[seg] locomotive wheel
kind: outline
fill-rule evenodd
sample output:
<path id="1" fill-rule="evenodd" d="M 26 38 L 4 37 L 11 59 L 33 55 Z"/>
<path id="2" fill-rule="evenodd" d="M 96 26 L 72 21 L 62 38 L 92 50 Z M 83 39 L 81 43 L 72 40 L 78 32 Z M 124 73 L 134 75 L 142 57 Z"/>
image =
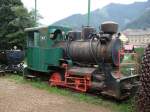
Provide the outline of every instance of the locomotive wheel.
<path id="1" fill-rule="evenodd" d="M 49 85 L 51 86 L 55 86 L 60 85 L 60 84 L 63 80 L 62 74 L 58 72 L 53 72 L 50 77 L 49 80 Z"/>

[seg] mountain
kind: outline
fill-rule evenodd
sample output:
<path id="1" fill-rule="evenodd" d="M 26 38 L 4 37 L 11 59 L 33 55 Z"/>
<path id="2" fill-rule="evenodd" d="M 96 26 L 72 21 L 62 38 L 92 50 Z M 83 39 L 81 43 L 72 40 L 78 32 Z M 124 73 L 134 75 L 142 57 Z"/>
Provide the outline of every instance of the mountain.
<path id="1" fill-rule="evenodd" d="M 139 29 L 150 28 L 150 10 L 149 10 L 145 12 L 141 15 L 141 16 L 132 22 L 126 25 L 126 28 L 135 29 Z"/>
<path id="2" fill-rule="evenodd" d="M 114 21 L 119 23 L 120 27 L 120 29 L 128 28 L 128 27 L 132 26 L 139 21 L 143 21 L 144 21 L 143 16 L 143 15 L 147 17 L 149 14 L 147 10 L 150 9 L 150 0 L 146 1 L 148 2 L 136 2 L 131 4 L 125 5 L 127 4 L 122 4 L 112 3 L 100 9 L 95 10 L 91 12 L 91 17 L 90 24 L 95 27 L 98 28 L 101 23 L 105 21 Z M 84 25 L 84 27 L 87 23 L 87 14 L 81 15 L 83 14 L 77 14 L 70 16 L 54 23 L 53 25 L 61 25 L 68 26 L 76 28 L 79 28 Z M 142 23 L 144 22 L 140 22 Z M 143 26 L 144 28 L 144 25 Z"/>

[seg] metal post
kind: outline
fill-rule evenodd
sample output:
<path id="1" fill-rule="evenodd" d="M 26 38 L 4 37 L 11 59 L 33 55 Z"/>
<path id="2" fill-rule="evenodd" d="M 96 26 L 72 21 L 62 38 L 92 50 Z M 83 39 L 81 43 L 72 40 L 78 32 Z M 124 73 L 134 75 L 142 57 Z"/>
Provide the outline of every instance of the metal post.
<path id="1" fill-rule="evenodd" d="M 37 20 L 37 0 L 35 0 L 35 23 Z"/>
<path id="2" fill-rule="evenodd" d="M 90 24 L 90 12 L 91 0 L 88 0 L 88 27 Z"/>

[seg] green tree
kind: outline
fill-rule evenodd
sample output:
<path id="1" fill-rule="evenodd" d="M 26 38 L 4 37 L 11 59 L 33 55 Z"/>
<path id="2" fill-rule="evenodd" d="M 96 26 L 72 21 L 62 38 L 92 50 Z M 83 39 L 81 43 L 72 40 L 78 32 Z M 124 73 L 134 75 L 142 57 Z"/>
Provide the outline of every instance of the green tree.
<path id="1" fill-rule="evenodd" d="M 36 11 L 37 15 L 36 13 L 37 17 L 36 18 L 38 20 L 32 22 L 35 22 L 33 24 L 35 25 L 33 26 L 38 26 L 43 25 L 37 21 L 41 20 L 39 19 L 43 19 L 42 15 L 37 11 L 39 10 Z M 29 13 L 33 21 L 34 20 L 35 20 L 35 13 L 35 9 L 32 9 Z"/>
<path id="2" fill-rule="evenodd" d="M 18 48 L 23 48 L 25 44 L 25 34 L 24 30 L 25 28 L 35 26 L 36 24 L 32 15 L 32 13 L 29 13 L 26 8 L 25 9 L 21 1 L 22 0 L 0 0 L 0 49 L 11 49 L 14 45 L 20 47 Z"/>

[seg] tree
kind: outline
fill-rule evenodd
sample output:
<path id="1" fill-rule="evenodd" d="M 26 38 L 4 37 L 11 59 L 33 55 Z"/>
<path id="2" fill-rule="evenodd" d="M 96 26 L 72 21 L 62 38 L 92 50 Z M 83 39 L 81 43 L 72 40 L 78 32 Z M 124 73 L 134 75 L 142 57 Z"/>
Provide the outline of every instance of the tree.
<path id="1" fill-rule="evenodd" d="M 25 28 L 35 26 L 36 24 L 33 17 L 32 18 L 32 14 L 28 12 L 26 8 L 25 8 L 20 0 L 0 0 L 0 49 L 11 49 L 13 46 L 17 46 L 22 49 L 24 47 L 25 43 L 25 34 L 24 30 Z"/>
<path id="2" fill-rule="evenodd" d="M 39 19 L 43 19 L 42 15 L 37 11 L 39 10 L 36 11 L 37 15 L 36 13 L 37 17 L 36 18 L 38 20 L 32 22 L 35 22 L 33 24 L 35 25 L 33 26 L 38 26 L 43 25 L 37 21 L 41 20 Z M 35 13 L 35 9 L 32 9 L 29 13 L 33 21 L 34 20 L 35 20 Z"/>

